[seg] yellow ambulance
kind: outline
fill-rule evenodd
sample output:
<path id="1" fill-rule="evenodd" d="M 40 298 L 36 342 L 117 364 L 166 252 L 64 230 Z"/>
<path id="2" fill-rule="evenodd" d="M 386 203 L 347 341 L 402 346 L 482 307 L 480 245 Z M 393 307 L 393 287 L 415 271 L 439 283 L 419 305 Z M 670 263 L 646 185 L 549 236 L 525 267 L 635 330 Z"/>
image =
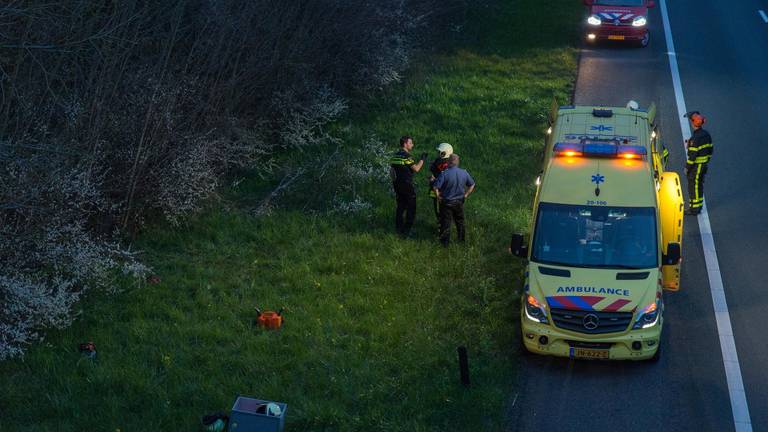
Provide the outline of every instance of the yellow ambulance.
<path id="1" fill-rule="evenodd" d="M 588 359 L 658 359 L 664 308 L 663 290 L 679 290 L 684 203 L 678 174 L 664 169 L 666 153 L 659 141 L 659 134 L 654 122 L 656 108 L 640 109 L 635 102 L 625 107 L 573 106 L 553 106 L 549 118 L 543 166 L 537 179 L 530 236 L 514 235 L 510 247 L 511 253 L 527 260 L 520 314 L 523 346 L 529 351 L 541 354 Z"/>

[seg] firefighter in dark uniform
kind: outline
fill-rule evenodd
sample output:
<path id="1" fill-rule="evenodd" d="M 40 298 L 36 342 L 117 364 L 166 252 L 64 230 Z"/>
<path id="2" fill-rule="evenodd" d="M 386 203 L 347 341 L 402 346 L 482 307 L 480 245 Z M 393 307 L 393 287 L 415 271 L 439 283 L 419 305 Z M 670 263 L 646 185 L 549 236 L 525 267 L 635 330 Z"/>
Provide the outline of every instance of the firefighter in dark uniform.
<path id="1" fill-rule="evenodd" d="M 704 180 L 707 172 L 708 164 L 711 159 L 713 152 L 713 145 L 711 135 L 701 127 L 706 122 L 706 118 L 697 111 L 693 111 L 685 115 L 689 120 L 693 129 L 692 137 L 686 142 L 687 156 L 685 171 L 688 185 L 689 205 L 685 213 L 691 215 L 697 215 L 700 213 L 704 203 Z"/>
<path id="2" fill-rule="evenodd" d="M 410 232 L 414 222 L 416 209 L 416 194 L 413 183 L 413 174 L 418 172 L 422 167 L 427 156 L 427 153 L 422 153 L 419 162 L 415 161 L 410 153 L 414 146 L 412 137 L 408 136 L 403 136 L 400 140 L 400 150 L 391 157 L 390 162 L 390 174 L 396 196 L 396 203 L 395 224 L 397 233 L 404 237 L 410 236 Z"/>
<path id="3" fill-rule="evenodd" d="M 439 201 L 433 187 L 435 181 L 441 172 L 449 167 L 449 157 L 453 152 L 453 148 L 451 144 L 447 143 L 442 143 L 437 146 L 438 155 L 436 159 L 431 163 L 429 168 L 432 175 L 431 175 L 429 183 L 429 194 L 433 201 L 433 205 L 436 219 L 439 227 Z"/>

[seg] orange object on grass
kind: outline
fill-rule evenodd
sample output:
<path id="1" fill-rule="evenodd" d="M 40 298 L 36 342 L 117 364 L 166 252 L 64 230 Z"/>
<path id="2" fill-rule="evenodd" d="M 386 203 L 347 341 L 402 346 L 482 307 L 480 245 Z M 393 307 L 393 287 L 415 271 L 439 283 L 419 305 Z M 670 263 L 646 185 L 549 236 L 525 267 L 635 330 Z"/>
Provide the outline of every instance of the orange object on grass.
<path id="1" fill-rule="evenodd" d="M 276 329 L 280 328 L 283 322 L 283 318 L 282 316 L 283 308 L 279 312 L 269 311 L 265 311 L 263 312 L 257 308 L 257 312 L 258 314 L 257 319 L 258 325 L 267 329 Z"/>

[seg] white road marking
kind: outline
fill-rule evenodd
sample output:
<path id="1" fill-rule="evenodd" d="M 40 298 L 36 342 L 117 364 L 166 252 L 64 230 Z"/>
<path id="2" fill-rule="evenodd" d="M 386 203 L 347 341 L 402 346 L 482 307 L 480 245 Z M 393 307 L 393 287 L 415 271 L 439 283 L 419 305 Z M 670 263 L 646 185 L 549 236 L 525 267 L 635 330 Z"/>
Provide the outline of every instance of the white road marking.
<path id="1" fill-rule="evenodd" d="M 768 17 L 764 11 L 762 10 L 758 10 L 758 12 L 766 24 L 767 22 L 768 24 Z"/>
<path id="2" fill-rule="evenodd" d="M 727 304 L 711 227 L 705 202 L 698 219 L 700 233 L 714 309 L 720 344 L 736 432 L 752 432 L 752 426 L 738 358 Z M 670 68 L 683 138 L 687 140 L 692 135 L 687 121 L 683 116 L 687 111 L 683 95 L 679 71 L 666 4 L 666 0 L 660 0 L 660 9 L 662 16 Z"/>

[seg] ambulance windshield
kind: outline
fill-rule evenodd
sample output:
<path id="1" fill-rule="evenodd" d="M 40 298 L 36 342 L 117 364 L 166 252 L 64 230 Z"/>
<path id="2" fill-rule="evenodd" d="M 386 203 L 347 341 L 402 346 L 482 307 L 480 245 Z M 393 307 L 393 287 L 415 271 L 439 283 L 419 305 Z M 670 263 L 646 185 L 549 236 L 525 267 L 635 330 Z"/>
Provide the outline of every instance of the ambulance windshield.
<path id="1" fill-rule="evenodd" d="M 651 207 L 620 207 L 567 205 L 541 202 L 539 207 L 533 243 L 531 261 L 563 266 L 637 269 L 658 267 L 655 210 Z"/>

